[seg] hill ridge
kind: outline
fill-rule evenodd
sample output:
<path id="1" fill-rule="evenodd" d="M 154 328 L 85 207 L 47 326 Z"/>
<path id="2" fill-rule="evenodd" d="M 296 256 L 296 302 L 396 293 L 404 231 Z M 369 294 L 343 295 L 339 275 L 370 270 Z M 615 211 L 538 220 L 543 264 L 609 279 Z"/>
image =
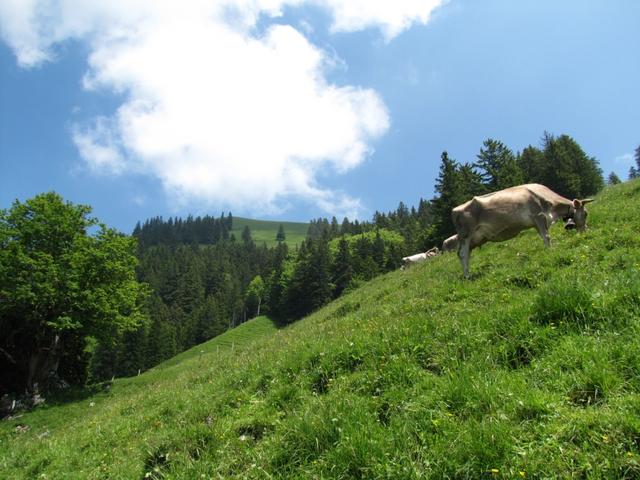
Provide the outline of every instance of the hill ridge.
<path id="1" fill-rule="evenodd" d="M 231 231 L 237 238 L 241 238 L 242 232 L 245 226 L 249 226 L 253 241 L 258 244 L 265 243 L 269 246 L 277 245 L 276 236 L 280 225 L 282 225 L 285 233 L 285 242 L 290 246 L 294 246 L 300 244 L 306 237 L 309 226 L 309 222 L 298 222 L 288 221 L 252 219 L 244 217 L 234 217 Z"/>

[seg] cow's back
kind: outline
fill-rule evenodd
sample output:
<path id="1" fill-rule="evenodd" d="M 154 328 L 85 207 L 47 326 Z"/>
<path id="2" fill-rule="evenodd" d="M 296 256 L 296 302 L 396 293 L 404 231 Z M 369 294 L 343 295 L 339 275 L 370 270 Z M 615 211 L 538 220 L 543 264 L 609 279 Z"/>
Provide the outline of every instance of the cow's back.
<path id="1" fill-rule="evenodd" d="M 476 197 L 453 209 L 452 215 L 453 221 L 459 236 L 463 238 L 471 238 L 472 244 L 480 245 L 488 241 L 503 240 L 513 237 L 522 230 L 533 226 L 533 218 L 539 213 L 548 212 L 556 197 L 563 199 L 545 186 L 536 184 L 529 184 L 512 187 Z"/>

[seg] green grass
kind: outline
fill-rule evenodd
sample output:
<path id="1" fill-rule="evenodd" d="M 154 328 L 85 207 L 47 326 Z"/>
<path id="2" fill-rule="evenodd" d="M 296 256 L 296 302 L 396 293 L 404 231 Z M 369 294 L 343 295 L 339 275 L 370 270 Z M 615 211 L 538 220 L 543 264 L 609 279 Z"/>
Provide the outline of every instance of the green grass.
<path id="1" fill-rule="evenodd" d="M 276 331 L 276 326 L 270 319 L 264 316 L 261 316 L 250 320 L 236 327 L 209 341 L 194 347 L 177 355 L 155 367 L 151 370 L 162 370 L 175 365 L 179 365 L 188 360 L 201 359 L 205 355 L 218 354 L 222 351 L 234 350 L 236 347 L 241 348 L 246 345 L 258 341 L 263 337 L 272 334 Z"/>
<path id="2" fill-rule="evenodd" d="M 249 226 L 253 240 L 256 244 L 260 245 L 264 242 L 269 247 L 277 245 L 276 237 L 279 227 L 282 223 L 285 234 L 285 241 L 290 248 L 301 243 L 305 240 L 309 225 L 308 223 L 290 222 L 270 221 L 249 219 L 240 217 L 233 217 L 233 227 L 231 232 L 235 235 L 237 239 L 241 238 L 242 232 L 245 226 Z"/>
<path id="3" fill-rule="evenodd" d="M 640 478 L 640 214 L 640 180 L 606 189 L 590 207 L 590 228 L 585 234 L 565 233 L 559 224 L 552 229 L 552 249 L 545 249 L 534 230 L 511 241 L 487 245 L 471 254 L 472 281 L 464 281 L 456 255 L 444 255 L 402 272 L 393 272 L 372 281 L 296 324 L 277 330 L 264 317 L 198 347 L 138 377 L 116 380 L 111 390 L 71 403 L 44 406 L 20 418 L 0 423 L 0 478 L 379 478 L 396 479 L 433 478 Z M 30 427 L 26 434 L 15 431 L 18 424 Z"/>

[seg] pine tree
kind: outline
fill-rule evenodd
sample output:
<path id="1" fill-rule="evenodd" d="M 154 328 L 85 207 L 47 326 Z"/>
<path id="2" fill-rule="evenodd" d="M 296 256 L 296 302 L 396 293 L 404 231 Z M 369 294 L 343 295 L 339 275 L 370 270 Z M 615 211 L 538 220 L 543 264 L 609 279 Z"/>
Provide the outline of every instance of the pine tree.
<path id="1" fill-rule="evenodd" d="M 147 325 L 144 325 L 134 331 L 124 333 L 119 343 L 117 362 L 117 376 L 130 376 L 134 375 L 139 371 L 144 370 L 146 361 L 145 352 L 148 340 L 147 337 Z"/>
<path id="2" fill-rule="evenodd" d="M 252 243 L 252 239 L 250 229 L 248 225 L 245 225 L 244 229 L 243 229 L 241 237 L 245 245 Z"/>
<path id="3" fill-rule="evenodd" d="M 545 163 L 544 184 L 559 194 L 569 198 L 583 198 L 597 193 L 604 186 L 604 180 L 597 162 L 593 157 L 588 157 L 574 139 L 567 135 L 562 135 L 556 138 L 546 132 L 543 139 L 544 145 L 544 155 Z"/>
<path id="4" fill-rule="evenodd" d="M 151 321 L 148 337 L 146 360 L 146 366 L 151 367 L 172 356 L 177 352 L 176 331 L 170 320 L 170 315 L 169 310 L 158 296 L 154 295 L 149 302 L 149 310 Z"/>
<path id="5" fill-rule="evenodd" d="M 96 342 L 89 366 L 88 371 L 88 383 L 94 383 L 104 381 L 111 378 L 116 375 L 117 361 L 117 344 L 109 341 L 105 341 L 101 342 Z"/>
<path id="6" fill-rule="evenodd" d="M 224 319 L 220 310 L 220 302 L 212 295 L 208 295 L 204 302 L 198 310 L 198 320 L 195 332 L 196 343 L 201 343 L 222 333 L 227 329 L 227 324 Z"/>
<path id="7" fill-rule="evenodd" d="M 178 276 L 176 288 L 172 303 L 180 307 L 184 312 L 188 314 L 195 310 L 204 298 L 205 293 L 199 266 L 199 258 L 195 257 L 193 252 L 189 250 L 184 251 L 182 258 L 184 268 L 183 272 Z"/>
<path id="8" fill-rule="evenodd" d="M 289 280 L 286 285 L 285 298 L 285 315 L 288 320 L 296 320 L 302 317 L 311 311 L 310 286 L 309 279 L 311 275 L 311 251 L 312 239 L 310 238 L 301 243 L 298 251 L 294 267 Z"/>
<path id="9" fill-rule="evenodd" d="M 615 172 L 611 172 L 608 177 L 607 182 L 609 185 L 613 185 L 621 183 L 621 179 L 619 177 Z"/>
<path id="10" fill-rule="evenodd" d="M 281 224 L 280 223 L 276 237 L 276 241 L 280 243 L 285 241 L 286 239 L 286 237 L 283 225 Z"/>
<path id="11" fill-rule="evenodd" d="M 331 221 L 330 228 L 331 238 L 333 238 L 337 237 L 340 233 L 340 227 L 338 223 L 337 218 L 333 216 Z"/>
<path id="12" fill-rule="evenodd" d="M 636 164 L 636 166 L 631 166 L 629 170 L 628 178 L 631 179 L 639 178 L 640 176 L 640 146 L 639 146 L 635 149 L 634 153 L 634 157 Z"/>
<path id="13" fill-rule="evenodd" d="M 423 229 L 432 223 L 433 217 L 432 211 L 432 207 L 429 201 L 421 198 L 419 202 L 419 205 L 417 213 L 417 218 L 419 226 Z"/>
<path id="14" fill-rule="evenodd" d="M 372 257 L 378 268 L 379 273 L 380 272 L 384 271 L 385 263 L 385 245 L 383 240 L 378 230 L 376 230 L 376 234 L 375 239 L 372 246 Z"/>
<path id="15" fill-rule="evenodd" d="M 327 237 L 315 241 L 310 256 L 309 282 L 310 304 L 311 311 L 318 309 L 330 301 L 332 293 L 333 287 L 331 283 L 329 250 L 328 246 Z"/>
<path id="16" fill-rule="evenodd" d="M 451 217 L 451 210 L 465 201 L 466 202 L 460 179 L 459 166 L 455 160 L 450 159 L 446 151 L 441 154 L 441 162 L 439 175 L 436 181 L 435 189 L 439 196 L 435 197 L 432 201 L 434 220 L 432 237 L 428 240 L 433 244 L 439 244 L 446 238 L 454 233 L 455 229 Z"/>
<path id="17" fill-rule="evenodd" d="M 360 279 L 367 281 L 375 277 L 378 273 L 378 266 L 373 257 L 373 243 L 364 235 L 360 235 L 355 241 L 353 250 L 353 262 L 355 275 Z"/>
<path id="18" fill-rule="evenodd" d="M 460 186 L 460 190 L 462 194 L 462 198 L 467 200 L 479 195 L 486 193 L 486 188 L 482 182 L 482 176 L 476 172 L 474 168 L 471 164 L 466 163 L 459 167 L 458 174 Z"/>
<path id="19" fill-rule="evenodd" d="M 353 277 L 353 273 L 352 259 L 348 243 L 344 236 L 340 238 L 338 245 L 338 250 L 331 269 L 331 279 L 334 286 L 333 297 L 336 298 L 340 296 L 350 285 Z"/>
<path id="20" fill-rule="evenodd" d="M 491 139 L 485 140 L 478 156 L 478 161 L 473 165 L 481 170 L 481 177 L 487 191 L 495 191 L 521 184 L 523 180 L 523 175 L 514 155 L 502 142 Z"/>
<path id="21" fill-rule="evenodd" d="M 345 216 L 341 224 L 340 230 L 340 234 L 344 235 L 352 233 L 352 227 L 350 222 L 348 218 L 346 217 Z"/>
<path id="22" fill-rule="evenodd" d="M 545 165 L 545 160 L 543 152 L 539 149 L 530 145 L 529 144 L 517 157 L 517 162 L 523 174 L 523 183 L 544 183 Z"/>

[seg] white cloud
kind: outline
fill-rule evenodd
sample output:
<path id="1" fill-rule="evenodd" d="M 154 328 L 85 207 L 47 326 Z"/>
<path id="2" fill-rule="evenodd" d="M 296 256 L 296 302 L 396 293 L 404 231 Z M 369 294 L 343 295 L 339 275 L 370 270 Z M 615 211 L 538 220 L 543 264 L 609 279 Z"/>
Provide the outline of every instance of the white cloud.
<path id="1" fill-rule="evenodd" d="M 117 139 L 113 137 L 116 130 L 110 120 L 105 117 L 97 117 L 90 128 L 82 130 L 76 125 L 72 128 L 72 138 L 82 157 L 93 171 L 99 173 L 108 173 L 119 174 L 126 170 L 126 161 L 120 151 Z"/>
<path id="2" fill-rule="evenodd" d="M 54 59 L 53 46 L 68 39 L 82 39 L 90 45 L 89 69 L 83 81 L 86 89 L 121 92 L 126 100 L 111 118 L 99 117 L 88 125 L 75 125 L 72 137 L 82 157 L 94 172 L 143 172 L 159 178 L 167 191 L 180 201 L 222 205 L 254 212 L 278 210 L 290 196 L 314 201 L 330 213 L 354 215 L 361 206 L 357 199 L 321 188 L 316 179 L 320 172 L 333 171 L 342 173 L 359 166 L 372 152 L 372 141 L 387 132 L 390 120 L 385 104 L 373 89 L 329 84 L 324 74 L 337 63 L 331 54 L 314 46 L 304 35 L 291 26 L 274 24 L 259 34 L 253 29 L 261 15 L 268 19 L 280 15 L 284 7 L 300 4 L 302 0 L 192 0 L 184 3 L 171 0 L 112 0 L 106 2 L 75 0 L 0 0 L 0 34 L 14 50 L 19 64 L 29 68 Z M 334 31 L 350 31 L 373 27 L 381 29 L 387 41 L 414 23 L 426 23 L 432 10 L 437 7 L 441 0 L 365 1 L 314 0 L 332 13 Z"/>
<path id="3" fill-rule="evenodd" d="M 627 154 L 620 155 L 615 158 L 614 161 L 617 164 L 621 164 L 626 166 L 630 166 L 634 164 L 634 157 L 632 153 L 625 153 Z"/>
<path id="4" fill-rule="evenodd" d="M 434 10 L 442 4 L 445 0 L 320 0 L 319 3 L 324 4 L 332 10 L 334 19 L 332 29 L 336 31 L 352 32 L 372 27 L 381 28 L 387 42 L 416 23 L 426 24 Z"/>

